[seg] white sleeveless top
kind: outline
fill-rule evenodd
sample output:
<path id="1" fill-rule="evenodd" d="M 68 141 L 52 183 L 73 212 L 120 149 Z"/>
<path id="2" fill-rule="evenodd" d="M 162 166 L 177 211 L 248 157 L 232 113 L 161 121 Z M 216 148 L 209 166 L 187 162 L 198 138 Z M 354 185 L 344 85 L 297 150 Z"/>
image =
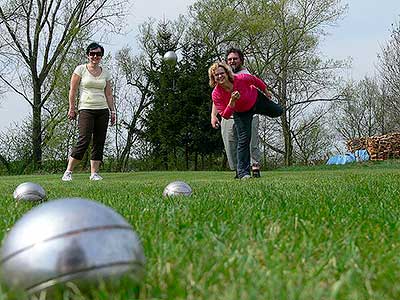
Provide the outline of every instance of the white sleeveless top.
<path id="1" fill-rule="evenodd" d="M 91 74 L 88 70 L 86 64 L 84 64 L 76 67 L 73 73 L 81 77 L 79 88 L 80 95 L 78 107 L 78 110 L 87 109 L 107 109 L 108 105 L 106 100 L 105 93 L 106 82 L 111 80 L 111 75 L 106 69 L 102 68 L 102 71 L 100 75 L 96 77 Z"/>

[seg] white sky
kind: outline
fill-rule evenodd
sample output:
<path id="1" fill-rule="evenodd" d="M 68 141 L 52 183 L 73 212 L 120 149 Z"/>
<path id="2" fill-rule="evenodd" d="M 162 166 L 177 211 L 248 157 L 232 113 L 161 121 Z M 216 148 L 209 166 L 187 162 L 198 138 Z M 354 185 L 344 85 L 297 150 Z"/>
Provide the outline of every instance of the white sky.
<path id="1" fill-rule="evenodd" d="M 381 52 L 381 49 L 389 39 L 392 28 L 391 24 L 398 24 L 400 21 L 400 0 L 344 0 L 343 3 L 349 3 L 349 8 L 347 14 L 344 19 L 339 22 L 337 27 L 329 30 L 331 34 L 327 36 L 324 43 L 322 43 L 322 51 L 328 57 L 338 59 L 352 57 L 352 68 L 349 74 L 351 78 L 358 80 L 367 75 L 371 77 L 375 75 L 375 68 L 377 61 L 377 54 Z"/>
<path id="2" fill-rule="evenodd" d="M 375 67 L 377 60 L 377 55 L 382 47 L 390 37 L 391 25 L 400 21 L 400 0 L 343 0 L 343 3 L 349 3 L 349 9 L 347 14 L 337 27 L 329 29 L 330 35 L 326 37 L 321 46 L 321 50 L 326 57 L 337 59 L 343 59 L 351 56 L 353 60 L 353 66 L 348 75 L 356 80 L 361 79 L 366 75 L 373 76 L 375 72 Z M 196 0 L 133 0 L 132 15 L 130 19 L 130 26 L 131 32 L 124 38 L 120 39 L 124 45 L 135 39 L 137 27 L 150 17 L 157 19 L 174 19 L 180 14 L 185 14 L 189 5 L 193 4 Z M 17 99 L 14 94 L 4 99 L 0 99 L 0 132 L 14 122 L 18 122 L 29 113 L 30 108 L 24 101 Z"/>

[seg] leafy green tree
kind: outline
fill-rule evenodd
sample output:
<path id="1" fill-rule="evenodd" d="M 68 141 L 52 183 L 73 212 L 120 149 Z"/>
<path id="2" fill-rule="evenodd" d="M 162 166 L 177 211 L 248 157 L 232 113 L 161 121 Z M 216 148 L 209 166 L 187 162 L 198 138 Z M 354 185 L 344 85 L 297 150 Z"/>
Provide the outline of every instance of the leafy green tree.
<path id="1" fill-rule="evenodd" d="M 179 93 L 177 100 L 180 108 L 178 116 L 181 120 L 182 126 L 180 133 L 181 138 L 184 142 L 184 146 L 186 166 L 188 170 L 190 156 L 194 155 L 195 171 L 199 168 L 198 156 L 200 155 L 202 162 L 201 168 L 204 168 L 204 157 L 211 156 L 216 153 L 219 155 L 222 151 L 222 141 L 220 137 L 220 133 L 212 128 L 209 123 L 211 107 L 211 89 L 208 84 L 208 76 L 206 76 L 209 65 L 213 62 L 213 57 L 205 45 L 201 43 L 191 43 L 184 46 L 182 50 L 182 61 L 179 68 L 180 76 L 177 85 Z"/>
<path id="2" fill-rule="evenodd" d="M 204 158 L 215 153 L 221 154 L 221 143 L 218 133 L 209 126 L 210 100 L 210 89 L 208 85 L 207 70 L 212 59 L 206 46 L 191 40 L 183 40 L 182 34 L 184 27 L 179 19 L 177 22 L 164 21 L 156 25 L 153 21 L 142 25 L 141 48 L 143 52 L 137 56 L 127 55 L 128 50 L 124 50 L 119 57 L 120 65 L 123 70 L 129 84 L 137 90 L 140 101 L 136 101 L 136 112 L 126 117 L 128 121 L 124 121 L 128 130 L 128 137 L 139 137 L 136 143 L 146 142 L 152 147 L 150 152 L 154 163 L 152 167 L 168 169 L 172 167 L 176 169 L 184 168 L 189 169 L 193 160 L 195 169 L 199 168 L 199 157 L 204 168 Z M 169 49 L 180 53 L 180 62 L 176 65 L 171 65 L 163 61 L 162 57 Z M 124 149 L 134 145 L 127 140 Z"/>
<path id="3" fill-rule="evenodd" d="M 163 55 L 168 51 L 174 51 L 178 47 L 180 36 L 180 31 L 176 31 L 172 34 L 174 25 L 171 21 L 164 21 L 157 24 L 157 30 L 151 30 L 147 32 L 149 38 L 146 41 L 145 47 L 152 50 L 148 51 L 156 56 L 151 67 L 146 74 L 151 85 L 152 89 L 152 98 L 151 105 L 147 111 L 144 120 L 144 137 L 153 147 L 153 156 L 160 159 L 164 168 L 169 169 L 169 153 L 176 154 L 176 149 L 178 142 L 177 128 L 180 126 L 174 117 L 176 111 L 180 108 L 176 104 L 175 98 L 177 93 L 176 86 L 176 81 L 179 75 L 174 64 L 169 64 L 162 59 Z"/>
<path id="4" fill-rule="evenodd" d="M 210 53 L 216 58 L 223 60 L 225 51 L 229 45 L 233 44 L 242 40 L 244 33 L 241 26 L 243 22 L 241 18 L 240 8 L 243 1 L 239 0 L 198 0 L 189 8 L 189 20 L 190 24 L 187 31 L 188 39 L 195 41 L 201 41 L 207 48 Z"/>

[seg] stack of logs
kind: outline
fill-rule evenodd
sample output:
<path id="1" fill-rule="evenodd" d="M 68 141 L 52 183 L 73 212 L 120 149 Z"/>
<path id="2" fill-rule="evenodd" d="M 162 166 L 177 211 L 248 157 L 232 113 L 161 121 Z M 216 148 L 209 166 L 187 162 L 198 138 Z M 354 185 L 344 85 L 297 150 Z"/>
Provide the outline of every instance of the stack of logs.
<path id="1" fill-rule="evenodd" d="M 353 153 L 357 150 L 364 149 L 368 151 L 371 160 L 383 160 L 391 158 L 400 158 L 400 133 L 393 133 L 384 135 L 352 139 L 347 142 L 347 150 Z"/>

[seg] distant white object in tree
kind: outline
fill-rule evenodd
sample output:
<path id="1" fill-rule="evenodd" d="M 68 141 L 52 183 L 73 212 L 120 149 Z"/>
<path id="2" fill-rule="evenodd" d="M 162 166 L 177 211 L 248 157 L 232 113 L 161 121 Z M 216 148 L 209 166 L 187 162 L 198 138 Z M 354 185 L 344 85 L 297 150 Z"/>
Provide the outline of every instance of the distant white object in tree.
<path id="1" fill-rule="evenodd" d="M 175 52 L 173 51 L 168 51 L 164 54 L 163 58 L 165 62 L 171 65 L 175 65 L 177 62 L 177 56 Z"/>

